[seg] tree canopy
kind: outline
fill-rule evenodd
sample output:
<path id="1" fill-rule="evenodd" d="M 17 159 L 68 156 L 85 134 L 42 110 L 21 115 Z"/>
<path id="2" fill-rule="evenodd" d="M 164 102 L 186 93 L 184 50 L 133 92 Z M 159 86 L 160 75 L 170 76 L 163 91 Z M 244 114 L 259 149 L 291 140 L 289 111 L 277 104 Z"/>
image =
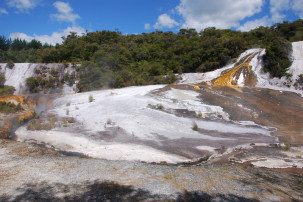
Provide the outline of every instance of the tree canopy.
<path id="1" fill-rule="evenodd" d="M 42 45 L 39 41 L 33 40 L 29 42 L 19 39 L 10 40 L 5 38 L 4 36 L 0 37 L 0 62 L 7 62 L 9 61 L 18 62 L 64 63 L 69 62 L 82 64 L 76 68 L 80 79 L 78 86 L 81 91 L 97 89 L 107 86 L 112 87 L 122 87 L 132 85 L 140 85 L 162 83 L 171 83 L 176 79 L 173 73 L 192 72 L 206 72 L 220 68 L 231 62 L 247 49 L 257 47 L 266 48 L 266 54 L 264 58 L 264 70 L 271 73 L 272 76 L 280 77 L 285 75 L 287 69 L 291 63 L 289 57 L 291 50 L 291 46 L 290 42 L 303 40 L 303 21 L 299 20 L 291 23 L 285 22 L 276 24 L 271 27 L 262 27 L 246 32 L 233 31 L 228 29 L 224 30 L 219 30 L 213 27 L 207 28 L 198 33 L 195 29 L 181 29 L 178 33 L 157 31 L 149 33 L 144 33 L 137 35 L 123 35 L 118 31 L 98 31 L 79 36 L 72 31 L 67 37 L 63 37 L 63 41 L 62 45 L 50 46 L 47 44 Z"/>

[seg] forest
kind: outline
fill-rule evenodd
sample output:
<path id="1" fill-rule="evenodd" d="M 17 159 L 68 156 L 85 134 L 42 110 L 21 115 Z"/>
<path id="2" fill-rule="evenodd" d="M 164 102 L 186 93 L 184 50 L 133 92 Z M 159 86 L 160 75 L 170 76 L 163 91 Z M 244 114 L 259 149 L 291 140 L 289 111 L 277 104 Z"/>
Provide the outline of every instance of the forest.
<path id="1" fill-rule="evenodd" d="M 63 43 L 53 46 L 34 40 L 29 42 L 19 39 L 12 40 L 0 35 L 0 62 L 10 64 L 23 62 L 32 63 L 72 63 L 76 69 L 79 80 L 77 86 L 80 91 L 87 91 L 110 87 L 116 88 L 134 85 L 142 85 L 166 83 L 173 83 L 176 79 L 175 73 L 205 72 L 214 70 L 234 61 L 244 51 L 251 48 L 266 48 L 266 54 L 264 58 L 264 71 L 269 72 L 274 77 L 281 77 L 286 75 L 287 68 L 292 64 L 289 56 L 291 52 L 291 42 L 303 41 L 303 19 L 292 22 L 278 23 L 270 27 L 260 27 L 248 32 L 241 32 L 228 29 L 222 30 L 211 27 L 198 32 L 194 29 L 180 29 L 178 33 L 157 31 L 135 35 L 123 35 L 119 30 L 111 31 L 100 31 L 84 33 L 80 36 L 72 32 L 67 37 L 63 37 Z"/>

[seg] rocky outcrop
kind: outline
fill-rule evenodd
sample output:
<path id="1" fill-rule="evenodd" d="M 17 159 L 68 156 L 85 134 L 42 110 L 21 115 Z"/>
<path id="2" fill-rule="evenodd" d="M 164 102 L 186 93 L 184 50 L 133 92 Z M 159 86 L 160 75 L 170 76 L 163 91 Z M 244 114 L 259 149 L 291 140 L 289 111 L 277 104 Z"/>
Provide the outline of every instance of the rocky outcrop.
<path id="1" fill-rule="evenodd" d="M 6 63 L 0 63 L 0 72 L 4 73 L 6 78 L 5 86 L 6 85 L 15 87 L 16 91 L 15 90 L 15 95 L 26 94 L 30 93 L 29 89 L 26 85 L 26 81 L 29 77 L 33 77 L 37 79 L 38 83 L 37 88 L 34 92 L 42 91 L 51 92 L 61 92 L 66 93 L 75 91 L 75 86 L 74 84 L 76 80 L 77 75 L 74 66 L 70 64 L 68 65 L 56 63 L 51 64 L 47 64 L 35 63 L 36 64 L 28 63 L 17 63 L 11 68 L 7 67 Z"/>

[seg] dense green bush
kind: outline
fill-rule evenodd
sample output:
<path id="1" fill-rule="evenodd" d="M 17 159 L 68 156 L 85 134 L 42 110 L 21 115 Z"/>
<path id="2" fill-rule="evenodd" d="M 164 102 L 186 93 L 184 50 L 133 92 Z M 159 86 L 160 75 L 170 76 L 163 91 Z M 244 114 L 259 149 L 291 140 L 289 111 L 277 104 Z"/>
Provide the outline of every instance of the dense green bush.
<path id="1" fill-rule="evenodd" d="M 28 88 L 30 92 L 35 93 L 39 91 L 39 80 L 37 78 L 33 77 L 30 77 L 26 79 L 26 85 Z"/>
<path id="2" fill-rule="evenodd" d="M 0 88 L 3 88 L 4 86 L 4 84 L 6 80 L 4 73 L 0 73 Z"/>
<path id="3" fill-rule="evenodd" d="M 276 37 L 277 38 L 272 38 L 271 40 L 266 47 L 266 53 L 263 59 L 264 61 L 264 71 L 269 72 L 270 72 L 272 76 L 277 77 L 279 77 L 286 76 L 286 72 L 289 67 L 290 67 L 291 63 L 290 59 L 289 58 L 291 51 L 291 44 L 286 40 L 282 38 Z"/>

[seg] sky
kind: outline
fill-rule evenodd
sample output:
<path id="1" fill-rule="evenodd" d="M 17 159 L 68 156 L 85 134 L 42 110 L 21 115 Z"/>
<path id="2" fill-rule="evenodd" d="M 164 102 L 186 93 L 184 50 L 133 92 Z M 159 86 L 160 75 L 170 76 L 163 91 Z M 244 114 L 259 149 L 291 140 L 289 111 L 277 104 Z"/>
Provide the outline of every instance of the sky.
<path id="1" fill-rule="evenodd" d="M 62 42 L 62 36 L 66 36 L 71 32 L 76 32 L 80 35 L 90 32 L 106 30 L 114 31 L 117 29 L 123 34 L 137 34 L 153 32 L 157 30 L 178 32 L 180 28 L 195 28 L 198 32 L 208 27 L 215 27 L 218 29 L 230 29 L 242 31 L 247 31 L 262 26 L 270 26 L 276 23 L 286 21 L 294 21 L 298 19 L 303 19 L 303 0 L 215 0 L 211 1 L 207 0 L 64 0 L 60 1 L 52 0 L 0 0 L 0 34 L 12 39 L 19 38 L 29 41 L 34 39 L 54 45 Z"/>

